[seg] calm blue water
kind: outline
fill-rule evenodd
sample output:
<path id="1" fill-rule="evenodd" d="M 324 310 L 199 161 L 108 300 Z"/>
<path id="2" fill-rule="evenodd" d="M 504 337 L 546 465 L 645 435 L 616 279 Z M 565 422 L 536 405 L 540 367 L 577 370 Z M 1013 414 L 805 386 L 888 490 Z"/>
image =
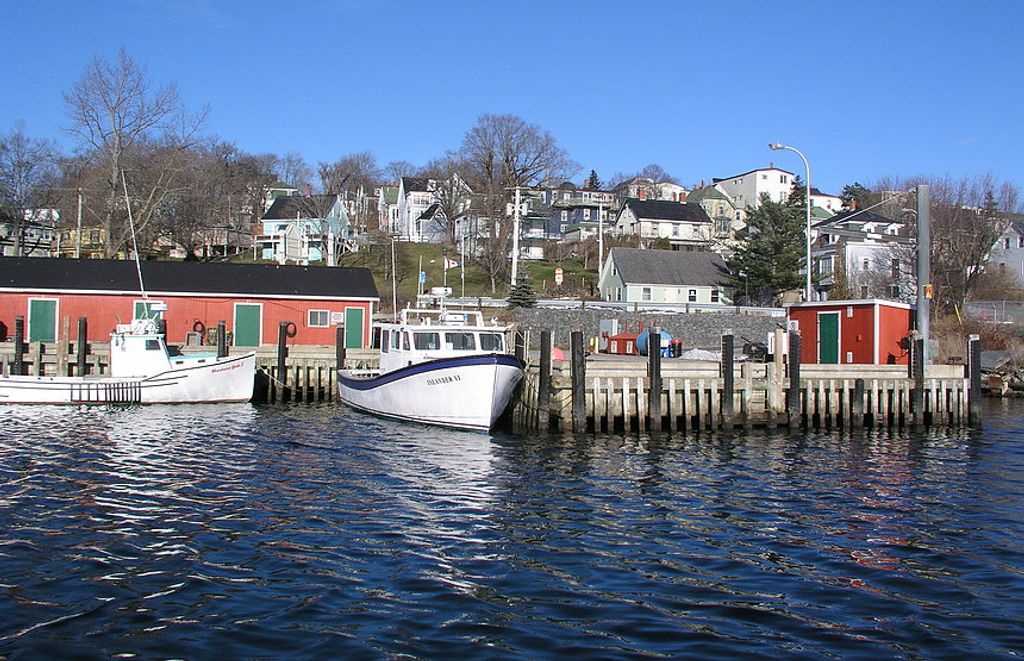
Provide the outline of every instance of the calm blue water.
<path id="1" fill-rule="evenodd" d="M 697 436 L 679 438 L 479 435 L 387 422 L 328 405 L 257 409 L 249 406 L 154 407 L 119 410 L 7 407 L 0 414 L 0 657 L 232 658 L 243 657 L 607 658 L 640 656 L 909 658 L 1010 657 L 1024 653 L 1024 404 L 991 404 L 983 433 Z"/>

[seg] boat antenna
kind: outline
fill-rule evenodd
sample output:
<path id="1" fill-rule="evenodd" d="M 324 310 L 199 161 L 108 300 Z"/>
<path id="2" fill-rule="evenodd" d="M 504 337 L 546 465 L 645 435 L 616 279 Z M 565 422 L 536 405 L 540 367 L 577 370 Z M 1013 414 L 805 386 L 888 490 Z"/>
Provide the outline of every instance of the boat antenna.
<path id="1" fill-rule="evenodd" d="M 141 296 L 145 302 L 148 298 L 145 288 L 142 274 L 132 210 L 126 182 L 125 173 L 123 169 L 120 171 L 129 220 L 135 261 Z M 148 305 L 144 305 L 145 313 L 148 318 Z"/>

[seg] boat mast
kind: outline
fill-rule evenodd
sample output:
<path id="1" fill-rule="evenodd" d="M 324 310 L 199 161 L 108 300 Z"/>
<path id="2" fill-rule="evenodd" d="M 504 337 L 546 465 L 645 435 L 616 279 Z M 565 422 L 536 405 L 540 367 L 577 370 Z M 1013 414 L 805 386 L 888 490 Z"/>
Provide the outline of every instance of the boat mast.
<path id="1" fill-rule="evenodd" d="M 136 269 L 139 282 L 140 292 L 144 302 L 144 313 L 147 319 L 149 315 L 149 306 L 145 303 L 148 299 L 143 280 L 133 217 L 126 181 L 124 170 L 120 171 L 129 219 Z"/>

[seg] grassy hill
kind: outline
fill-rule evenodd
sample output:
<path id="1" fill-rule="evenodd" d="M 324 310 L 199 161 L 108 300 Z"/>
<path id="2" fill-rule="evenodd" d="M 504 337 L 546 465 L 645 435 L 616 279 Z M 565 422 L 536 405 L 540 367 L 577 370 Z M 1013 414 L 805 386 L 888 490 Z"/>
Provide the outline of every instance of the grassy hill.
<path id="1" fill-rule="evenodd" d="M 590 296 L 597 280 L 596 264 L 587 270 L 578 260 L 567 260 L 558 264 L 542 260 L 520 261 L 519 266 L 528 275 L 538 297 Z M 420 243 L 398 243 L 396 247 L 399 307 L 406 301 L 413 300 L 417 292 L 417 273 L 421 266 L 426 275 L 425 289 L 444 285 L 443 250 L 441 245 Z M 392 248 L 388 245 L 373 245 L 354 253 L 348 253 L 341 258 L 341 266 L 368 267 L 372 272 L 385 309 L 390 307 L 391 289 L 390 265 Z M 465 296 L 477 296 L 508 297 L 509 282 L 499 282 L 493 292 L 486 271 L 468 259 L 465 270 Z M 454 296 L 461 296 L 463 292 L 462 269 L 457 267 L 447 271 L 447 286 L 451 287 Z M 562 287 L 554 285 L 554 271 L 560 265 L 564 272 Z M 457 251 L 449 250 L 448 258 L 461 261 Z"/>

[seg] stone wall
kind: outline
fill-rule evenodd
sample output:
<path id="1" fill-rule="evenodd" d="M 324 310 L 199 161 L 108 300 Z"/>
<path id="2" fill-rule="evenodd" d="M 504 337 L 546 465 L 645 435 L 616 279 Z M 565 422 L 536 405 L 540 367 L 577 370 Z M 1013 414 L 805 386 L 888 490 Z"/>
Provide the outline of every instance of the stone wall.
<path id="1" fill-rule="evenodd" d="M 785 318 L 779 317 L 756 316 L 731 313 L 676 313 L 672 312 L 654 313 L 636 313 L 613 310 L 517 308 L 514 312 L 516 321 L 521 327 L 531 330 L 531 349 L 537 349 L 541 330 L 548 329 L 552 331 L 555 346 L 569 349 L 569 333 L 574 330 L 583 330 L 585 340 L 598 335 L 600 320 L 619 319 L 619 332 L 637 332 L 639 322 L 643 322 L 645 329 L 657 323 L 675 339 L 682 339 L 685 349 L 696 348 L 720 351 L 722 330 L 732 328 L 737 347 L 743 346 L 744 338 L 764 343 L 769 332 L 785 325 Z"/>

